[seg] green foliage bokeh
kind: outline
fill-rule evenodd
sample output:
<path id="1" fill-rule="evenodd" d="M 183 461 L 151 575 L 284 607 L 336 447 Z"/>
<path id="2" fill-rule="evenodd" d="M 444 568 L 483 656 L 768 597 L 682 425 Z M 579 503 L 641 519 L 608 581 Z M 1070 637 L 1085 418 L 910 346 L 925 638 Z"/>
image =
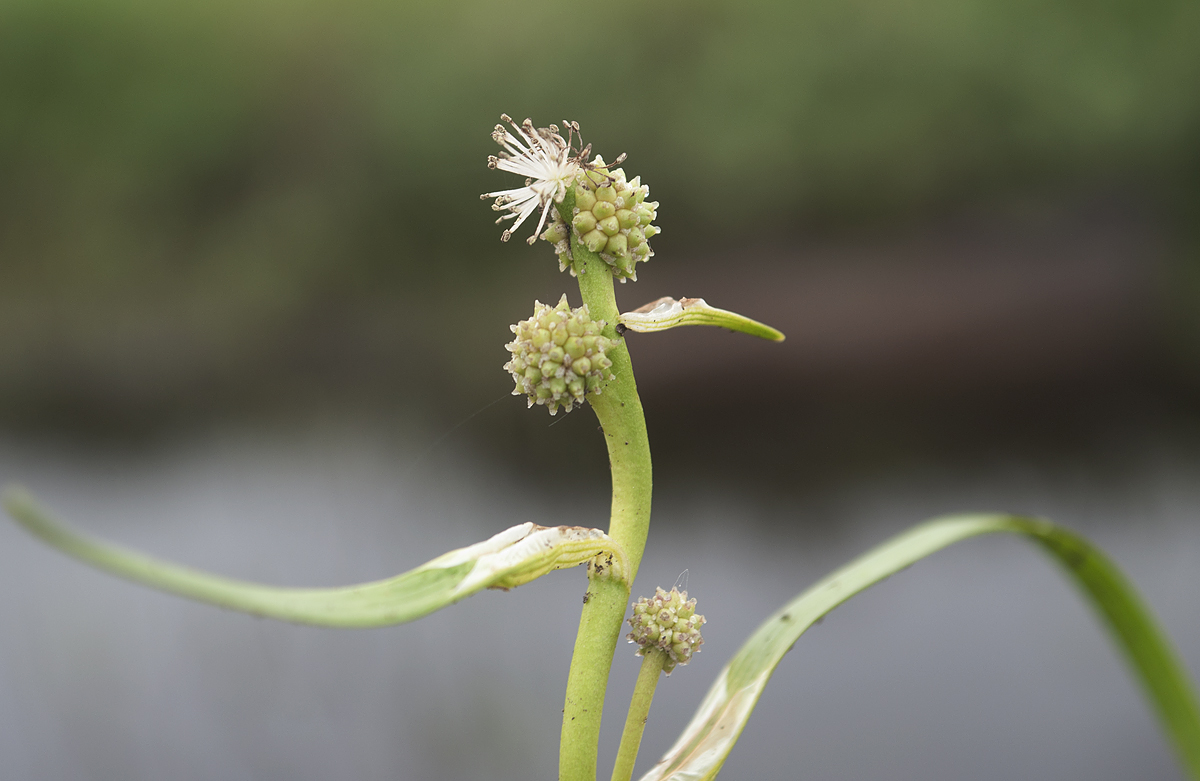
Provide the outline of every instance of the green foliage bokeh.
<path id="1" fill-rule="evenodd" d="M 208 408 L 272 397 L 314 375 L 415 391 L 414 368 L 466 381 L 497 372 L 495 353 L 446 310 L 450 298 L 489 306 L 487 294 L 555 270 L 549 247 L 544 270 L 498 239 L 477 194 L 503 186 L 482 162 L 494 149 L 487 132 L 501 110 L 547 122 L 575 118 L 606 158 L 623 151 L 664 206 L 658 255 L 862 226 L 919 220 L 956 204 L 1033 192 L 1063 195 L 1112 184 L 1137 187 L 1181 213 L 1195 200 L 1200 122 L 1200 58 L 1195 55 L 1200 7 L 1189 0 L 833 2 L 671 0 L 584 5 L 547 2 L 225 1 L 187 5 L 131 0 L 16 0 L 0 9 L 0 405 L 4 418 L 59 414 L 80 404 L 148 412 L 161 407 Z M 415 340 L 411 323 L 439 323 Z M 462 345 L 450 361 L 444 344 Z"/>

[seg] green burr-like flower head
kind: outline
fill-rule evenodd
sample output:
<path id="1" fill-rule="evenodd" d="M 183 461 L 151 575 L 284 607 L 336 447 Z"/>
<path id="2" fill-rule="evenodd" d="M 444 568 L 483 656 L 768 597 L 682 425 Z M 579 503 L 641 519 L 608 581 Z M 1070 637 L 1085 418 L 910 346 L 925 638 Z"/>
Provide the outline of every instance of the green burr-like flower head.
<path id="1" fill-rule="evenodd" d="M 644 655 L 648 648 L 657 648 L 667 655 L 663 671 L 669 675 L 676 665 L 686 665 L 703 642 L 699 627 L 706 622 L 704 616 L 695 613 L 696 599 L 688 599 L 686 591 L 681 592 L 674 587 L 669 593 L 657 587 L 655 596 L 649 599 L 642 597 L 633 605 L 633 615 L 628 621 L 633 630 L 627 635 L 629 642 L 639 644 L 638 655 Z"/>
<path id="2" fill-rule="evenodd" d="M 606 322 L 591 319 L 586 306 L 570 309 L 565 293 L 555 307 L 535 301 L 534 316 L 510 327 L 517 338 L 506 346 L 513 358 L 503 367 L 511 373 L 516 384 L 513 395 L 526 395 L 530 408 L 535 404 L 547 406 L 552 416 L 561 408 L 568 412 L 577 403 L 581 404 L 588 393 L 599 394 L 605 381 L 615 378 L 609 372 L 612 363 L 606 354 L 616 343 L 600 333 Z"/>
<path id="3" fill-rule="evenodd" d="M 642 184 L 639 177 L 627 181 L 623 169 L 611 169 L 599 155 L 590 162 L 581 168 L 575 178 L 573 216 L 569 227 L 556 213 L 554 221 L 541 237 L 554 244 L 560 261 L 560 271 L 570 268 L 574 274 L 569 247 L 569 237 L 572 230 L 587 249 L 598 254 L 612 269 L 613 274 L 623 282 L 627 279 L 636 280 L 636 264 L 653 256 L 648 240 L 661 231 L 652 224 L 657 214 L 658 202 L 648 201 L 649 187 Z"/>

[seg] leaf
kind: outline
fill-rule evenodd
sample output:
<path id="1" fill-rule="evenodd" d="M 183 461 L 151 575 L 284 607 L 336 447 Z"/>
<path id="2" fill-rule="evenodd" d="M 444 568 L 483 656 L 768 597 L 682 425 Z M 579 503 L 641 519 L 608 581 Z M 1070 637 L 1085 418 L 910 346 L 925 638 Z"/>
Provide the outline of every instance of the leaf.
<path id="1" fill-rule="evenodd" d="M 710 306 L 702 298 L 684 298 L 679 300 L 669 297 L 663 297 L 630 312 L 621 314 L 617 321 L 626 328 L 638 332 L 655 332 L 688 325 L 704 325 L 721 327 L 777 342 L 785 340 L 784 334 L 776 329 L 736 313 Z"/>
<path id="2" fill-rule="evenodd" d="M 195 600 L 251 614 L 300 623 L 341 627 L 376 627 L 410 622 L 486 588 L 508 589 L 531 581 L 552 570 L 575 566 L 601 555 L 615 559 L 607 569 L 618 578 L 625 571 L 624 557 L 603 531 L 578 527 L 544 527 L 529 523 L 514 526 L 478 544 L 449 552 L 417 568 L 388 579 L 348 587 L 309 589 L 274 587 L 217 576 L 90 539 L 53 520 L 38 507 L 29 493 L 11 488 L 4 495 L 3 508 L 27 530 L 60 551 L 114 575 Z"/>
<path id="3" fill-rule="evenodd" d="M 775 613 L 757 629 L 718 676 L 683 735 L 641 781 L 703 781 L 715 777 L 740 734 L 773 671 L 803 632 L 831 610 L 860 592 L 942 548 L 977 535 L 998 532 L 1010 532 L 1030 537 L 1062 564 L 1107 623 L 1109 630 L 1133 667 L 1190 777 L 1200 780 L 1200 713 L 1190 679 L 1149 611 L 1114 564 L 1081 537 L 1044 521 L 1001 515 L 971 515 L 937 519 L 918 526 L 890 540 L 822 580 Z"/>

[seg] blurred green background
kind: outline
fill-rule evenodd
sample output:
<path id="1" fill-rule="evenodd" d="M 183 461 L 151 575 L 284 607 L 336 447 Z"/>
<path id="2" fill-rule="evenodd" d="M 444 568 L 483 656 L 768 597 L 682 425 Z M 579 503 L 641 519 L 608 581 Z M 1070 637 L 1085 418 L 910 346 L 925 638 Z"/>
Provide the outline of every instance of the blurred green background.
<path id="1" fill-rule="evenodd" d="M 739 456 L 762 450 L 762 425 L 778 432 L 778 455 L 855 465 L 904 453 L 970 447 L 984 436 L 1070 441 L 1122 421 L 1186 429 L 1196 402 L 1197 207 L 1200 202 L 1200 6 L 1190 0 L 829 2 L 669 0 L 601 4 L 272 0 L 167 4 L 138 0 L 14 0 L 0 9 L 0 424 L 11 431 L 111 437 L 154 436 L 224 421 L 303 418 L 336 410 L 369 416 L 418 414 L 446 427 L 509 391 L 502 365 L 508 324 L 573 287 L 546 246 L 502 245 L 480 193 L 511 185 L 511 177 L 486 170 L 490 130 L 502 110 L 544 124 L 570 117 L 608 159 L 623 151 L 661 205 L 657 256 L 619 296 L 627 309 L 663 295 L 695 295 L 779 325 L 791 338 L 779 347 L 721 333 L 636 338 L 631 343 L 660 450 L 718 437 Z M 516 399 L 475 420 L 468 435 L 502 454 L 513 436 L 543 437 Z"/>

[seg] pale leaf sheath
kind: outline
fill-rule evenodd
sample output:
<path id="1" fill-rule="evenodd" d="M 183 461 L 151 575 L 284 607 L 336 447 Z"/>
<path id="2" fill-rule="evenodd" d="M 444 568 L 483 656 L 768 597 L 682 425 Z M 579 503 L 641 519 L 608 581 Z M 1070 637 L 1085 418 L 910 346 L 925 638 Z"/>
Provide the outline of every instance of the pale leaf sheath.
<path id="1" fill-rule="evenodd" d="M 1078 536 L 1044 521 L 1002 515 L 952 516 L 928 522 L 898 536 L 822 580 L 771 616 L 758 628 L 719 675 L 679 740 L 641 781 L 701 781 L 714 778 L 738 738 L 775 667 L 804 631 L 833 609 L 860 592 L 938 550 L 968 538 L 994 532 L 1016 533 L 1031 538 L 1059 561 L 1096 608 L 1142 684 L 1189 777 L 1200 780 L 1200 714 L 1191 680 L 1153 617 L 1131 585 L 1103 553 Z"/>
<path id="2" fill-rule="evenodd" d="M 64 553 L 117 576 L 195 600 L 243 612 L 297 623 L 350 628 L 378 627 L 410 622 L 488 587 L 508 589 L 529 582 L 554 569 L 575 566 L 602 555 L 607 572 L 619 578 L 625 571 L 623 555 L 602 531 L 580 527 L 544 527 L 529 523 L 514 526 L 478 544 L 449 552 L 410 571 L 388 579 L 345 587 L 308 589 L 275 587 L 222 577 L 164 561 L 84 536 L 48 517 L 25 491 L 11 489 L 4 494 L 4 509 L 28 531 Z"/>
<path id="3" fill-rule="evenodd" d="M 623 327 L 636 332 L 649 333 L 667 330 L 675 327 L 700 325 L 721 327 L 769 340 L 780 342 L 785 339 L 784 334 L 776 329 L 737 313 L 710 306 L 703 298 L 685 298 L 677 300 L 670 297 L 663 297 L 632 311 L 620 315 L 618 321 Z"/>

